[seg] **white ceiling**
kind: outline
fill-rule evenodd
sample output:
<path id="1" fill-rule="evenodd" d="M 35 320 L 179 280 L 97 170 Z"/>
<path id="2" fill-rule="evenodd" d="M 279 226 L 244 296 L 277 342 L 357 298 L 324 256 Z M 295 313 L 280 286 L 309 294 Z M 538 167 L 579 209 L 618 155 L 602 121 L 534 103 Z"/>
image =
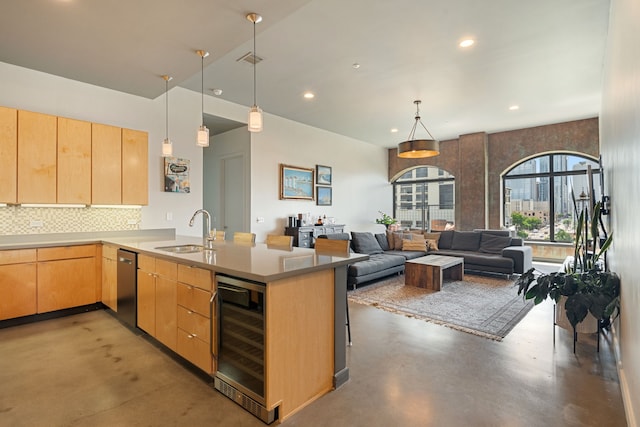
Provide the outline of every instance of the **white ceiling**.
<path id="1" fill-rule="evenodd" d="M 164 94 L 163 73 L 174 76 L 171 86 L 177 85 L 201 92 L 201 58 L 194 52 L 200 48 L 212 53 L 205 61 L 204 86 L 208 97 L 214 88 L 223 89 L 222 99 L 249 106 L 253 103 L 252 66 L 235 60 L 252 50 L 253 25 L 244 18 L 249 11 L 263 15 L 263 22 L 257 25 L 256 54 L 265 59 L 257 65 L 257 100 L 263 111 L 385 147 L 392 147 L 407 137 L 414 120 L 414 99 L 422 99 L 422 121 L 436 139 L 444 140 L 479 131 L 493 132 L 597 116 L 600 109 L 601 83 L 608 22 L 609 0 L 391 0 L 271 0 L 137 0 L 133 1 L 75 0 L 4 0 L 0 17 L 0 61 L 9 63 L 153 99 Z M 469 49 L 459 48 L 458 42 L 465 37 L 473 37 L 477 43 Z M 306 89 L 315 92 L 316 98 L 309 101 L 301 97 Z M 519 110 L 509 111 L 510 105 L 520 105 Z M 389 133 L 394 126 L 399 132 Z"/>

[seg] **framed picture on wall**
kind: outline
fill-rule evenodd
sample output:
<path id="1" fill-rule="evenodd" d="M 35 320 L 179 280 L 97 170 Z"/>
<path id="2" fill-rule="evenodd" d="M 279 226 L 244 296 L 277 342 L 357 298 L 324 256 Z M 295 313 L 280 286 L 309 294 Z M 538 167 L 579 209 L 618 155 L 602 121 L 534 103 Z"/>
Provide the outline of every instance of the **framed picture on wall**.
<path id="1" fill-rule="evenodd" d="M 314 200 L 314 170 L 310 168 L 305 168 L 281 164 L 280 167 L 280 199 L 291 199 Z"/>
<path id="2" fill-rule="evenodd" d="M 328 166 L 316 165 L 316 180 L 318 185 L 332 185 L 332 168 Z"/>
<path id="3" fill-rule="evenodd" d="M 332 187 L 327 187 L 317 186 L 316 188 L 317 198 L 316 196 L 317 205 L 322 206 L 332 206 Z"/>
<path id="4" fill-rule="evenodd" d="M 185 193 L 190 193 L 190 183 L 189 176 L 190 162 L 189 160 L 175 157 L 164 157 L 164 192 Z"/>

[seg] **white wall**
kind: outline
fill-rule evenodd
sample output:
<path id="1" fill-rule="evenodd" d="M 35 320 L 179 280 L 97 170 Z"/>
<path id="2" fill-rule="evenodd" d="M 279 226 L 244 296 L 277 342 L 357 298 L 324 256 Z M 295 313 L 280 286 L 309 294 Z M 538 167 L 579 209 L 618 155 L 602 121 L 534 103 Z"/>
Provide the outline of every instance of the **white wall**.
<path id="1" fill-rule="evenodd" d="M 609 190 L 611 198 L 611 227 L 614 237 L 610 257 L 610 268 L 619 274 L 621 279 L 621 315 L 617 330 L 619 349 L 619 367 L 620 381 L 629 426 L 637 426 L 640 421 L 640 327 L 640 282 L 636 265 L 640 257 L 640 230 L 638 216 L 640 209 L 640 78 L 640 57 L 637 53 L 640 42 L 640 3 L 636 0 L 612 0 L 603 92 L 603 105 L 600 117 L 601 147 L 605 173 L 605 187 Z"/>
<path id="2" fill-rule="evenodd" d="M 251 148 L 252 230 L 257 236 L 257 241 L 263 241 L 268 233 L 282 233 L 289 215 L 309 212 L 316 217 L 323 215 L 335 218 L 337 224 L 345 224 L 348 231 L 384 231 L 384 226 L 374 224 L 380 210 L 392 213 L 392 190 L 387 177 L 387 150 L 376 146 L 290 121 L 279 117 L 267 116 L 264 122 L 265 132 L 252 135 Z M 332 167 L 332 186 L 333 197 L 332 206 L 317 206 L 315 201 L 297 200 L 279 200 L 280 176 L 279 163 L 295 166 L 315 169 L 317 164 Z M 265 223 L 257 223 L 257 217 L 264 217 Z"/>
<path id="3" fill-rule="evenodd" d="M 269 232 L 282 233 L 287 216 L 301 212 L 332 216 L 352 230 L 383 230 L 375 222 L 379 210 L 392 212 L 391 187 L 387 181 L 387 162 L 385 149 L 271 115 L 264 114 L 265 131 L 251 135 L 251 230 L 257 234 L 260 242 Z M 169 90 L 169 137 L 174 143 L 174 156 L 189 159 L 191 163 L 191 190 L 190 194 L 168 193 L 163 192 L 163 160 L 160 155 L 162 141 L 165 136 L 165 94 L 151 100 L 51 75 L 0 62 L 0 105 L 55 115 L 141 130 L 149 131 L 149 205 L 143 208 L 141 228 L 175 228 L 177 234 L 199 236 L 201 231 L 199 227 L 188 227 L 188 221 L 195 210 L 203 207 L 203 152 L 195 144 L 196 131 L 201 121 L 201 99 L 199 93 L 176 87 Z M 333 167 L 333 206 L 321 207 L 310 201 L 279 201 L 279 163 L 315 168 L 316 163 Z M 248 107 L 231 103 L 205 95 L 205 113 L 241 122 L 246 122 Z M 164 81 L 158 76 L 149 75 L 149 79 L 157 79 L 159 86 L 164 87 Z M 263 216 L 266 222 L 259 224 L 255 221 L 257 216 Z M 174 219 L 166 220 L 169 212 Z"/>

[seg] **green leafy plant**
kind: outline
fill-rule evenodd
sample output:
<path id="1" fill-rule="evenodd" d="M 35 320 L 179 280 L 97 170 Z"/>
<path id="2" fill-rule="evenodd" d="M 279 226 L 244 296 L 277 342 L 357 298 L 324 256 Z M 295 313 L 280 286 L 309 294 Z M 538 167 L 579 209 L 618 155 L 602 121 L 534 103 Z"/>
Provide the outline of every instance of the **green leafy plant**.
<path id="1" fill-rule="evenodd" d="M 612 242 L 613 235 L 609 235 L 603 242 L 599 237 L 599 225 L 601 217 L 600 203 L 598 201 L 593 210 L 593 217 L 589 223 L 585 214 L 585 210 L 581 211 L 576 227 L 576 232 L 574 240 L 574 253 L 573 260 L 565 265 L 565 270 L 548 274 L 536 273 L 534 267 L 517 279 L 518 295 L 522 294 L 525 299 L 532 299 L 536 305 L 549 298 L 558 303 L 562 297 L 566 297 L 565 308 L 567 317 L 573 328 L 585 319 L 589 312 L 601 322 L 606 322 L 619 314 L 620 304 L 620 280 L 616 273 L 605 270 L 602 261 Z"/>
<path id="2" fill-rule="evenodd" d="M 377 211 L 381 214 L 381 217 L 376 219 L 376 223 L 379 224 L 389 225 L 396 224 L 398 221 L 385 213 L 381 211 Z"/>

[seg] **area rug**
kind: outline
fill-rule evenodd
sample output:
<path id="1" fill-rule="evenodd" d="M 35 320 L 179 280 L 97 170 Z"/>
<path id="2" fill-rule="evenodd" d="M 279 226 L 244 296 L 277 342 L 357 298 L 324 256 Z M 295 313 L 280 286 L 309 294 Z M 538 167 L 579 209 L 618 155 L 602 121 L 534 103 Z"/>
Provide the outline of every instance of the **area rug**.
<path id="1" fill-rule="evenodd" d="M 445 280 L 440 291 L 433 291 L 404 285 L 404 275 L 397 276 L 348 292 L 348 298 L 351 302 L 373 306 L 390 312 L 402 314 L 494 340 L 501 341 L 528 312 L 534 306 L 531 301 L 524 302 L 522 296 L 517 294 L 517 288 L 512 280 L 467 274 L 463 281 Z"/>

